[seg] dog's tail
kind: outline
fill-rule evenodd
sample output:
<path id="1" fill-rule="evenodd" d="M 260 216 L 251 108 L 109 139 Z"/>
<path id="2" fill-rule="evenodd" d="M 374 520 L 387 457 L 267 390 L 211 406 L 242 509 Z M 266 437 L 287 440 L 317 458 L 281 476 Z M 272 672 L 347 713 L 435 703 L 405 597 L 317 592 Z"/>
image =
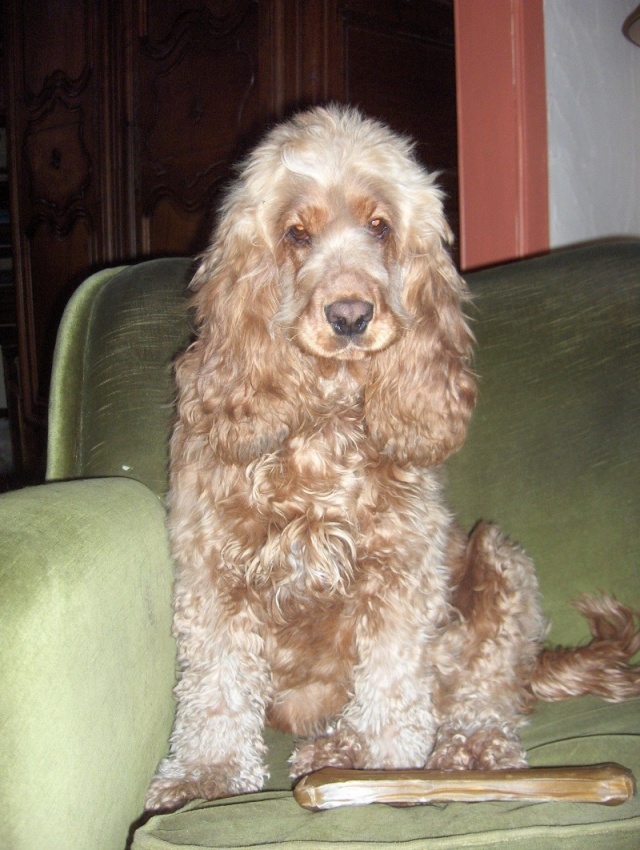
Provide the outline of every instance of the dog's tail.
<path id="1" fill-rule="evenodd" d="M 572 604 L 588 620 L 593 637 L 587 645 L 573 648 L 563 647 L 543 650 L 538 658 L 531 684 L 535 696 L 544 701 L 556 701 L 571 697 L 589 694 L 597 695 L 609 702 L 617 702 L 640 697 L 640 664 L 629 663 L 635 654 L 640 651 L 640 614 L 608 595 L 596 596 L 583 595 Z"/>

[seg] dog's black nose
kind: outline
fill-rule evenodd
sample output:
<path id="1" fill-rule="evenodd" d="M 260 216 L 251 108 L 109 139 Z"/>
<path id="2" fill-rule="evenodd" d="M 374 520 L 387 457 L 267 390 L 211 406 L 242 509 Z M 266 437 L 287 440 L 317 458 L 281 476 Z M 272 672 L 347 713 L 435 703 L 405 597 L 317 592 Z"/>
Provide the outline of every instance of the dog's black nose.
<path id="1" fill-rule="evenodd" d="M 348 299 L 334 302 L 325 308 L 325 315 L 327 320 L 331 325 L 335 333 L 342 336 L 360 335 L 364 333 L 373 316 L 374 310 L 373 304 L 355 299 Z"/>

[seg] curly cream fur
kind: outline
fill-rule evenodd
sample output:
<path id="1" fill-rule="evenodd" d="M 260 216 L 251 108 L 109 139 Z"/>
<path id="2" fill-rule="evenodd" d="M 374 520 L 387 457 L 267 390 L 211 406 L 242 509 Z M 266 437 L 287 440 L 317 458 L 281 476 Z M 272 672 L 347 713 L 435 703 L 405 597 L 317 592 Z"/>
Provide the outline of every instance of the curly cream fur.
<path id="1" fill-rule="evenodd" d="M 270 723 L 302 738 L 291 760 L 293 777 L 327 764 L 354 767 L 507 767 L 525 764 L 516 730 L 534 702 L 531 686 L 545 630 L 532 562 L 493 526 L 480 524 L 467 541 L 446 506 L 440 464 L 463 443 L 476 396 L 471 361 L 473 339 L 462 310 L 468 294 L 446 251 L 449 234 L 435 180 L 416 162 L 409 142 L 353 110 L 335 107 L 310 110 L 275 128 L 247 160 L 222 209 L 218 227 L 193 282 L 197 338 L 177 363 L 178 417 L 171 444 L 170 532 L 176 564 L 175 627 L 181 671 L 170 754 L 161 764 L 147 796 L 148 809 L 171 809 L 195 797 L 211 798 L 259 789 L 265 778 L 263 726 Z M 345 310 L 368 308 L 371 317 L 357 333 L 338 333 L 326 310 L 336 304 Z M 542 671 L 537 686 L 558 697 L 561 687 Z"/>

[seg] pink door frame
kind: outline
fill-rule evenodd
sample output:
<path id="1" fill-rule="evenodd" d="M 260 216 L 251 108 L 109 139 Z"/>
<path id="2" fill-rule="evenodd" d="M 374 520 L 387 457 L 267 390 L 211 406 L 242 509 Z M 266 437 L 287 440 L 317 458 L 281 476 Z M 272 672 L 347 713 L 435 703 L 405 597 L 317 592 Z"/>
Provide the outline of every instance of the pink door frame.
<path id="1" fill-rule="evenodd" d="M 543 0 L 454 0 L 456 44 L 459 178 L 461 227 L 460 247 L 461 267 L 466 270 L 546 251 L 549 247 L 548 176 Z"/>

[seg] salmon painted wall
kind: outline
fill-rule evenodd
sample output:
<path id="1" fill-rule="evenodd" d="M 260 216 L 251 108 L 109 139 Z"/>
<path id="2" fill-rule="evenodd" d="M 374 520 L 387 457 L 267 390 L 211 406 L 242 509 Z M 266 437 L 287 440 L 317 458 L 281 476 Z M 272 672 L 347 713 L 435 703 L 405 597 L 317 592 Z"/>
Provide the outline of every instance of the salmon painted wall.
<path id="1" fill-rule="evenodd" d="M 544 27 L 543 0 L 455 0 L 459 172 L 461 225 L 460 252 L 462 270 L 467 270 L 507 260 L 543 252 L 549 249 L 549 215 Z"/>

